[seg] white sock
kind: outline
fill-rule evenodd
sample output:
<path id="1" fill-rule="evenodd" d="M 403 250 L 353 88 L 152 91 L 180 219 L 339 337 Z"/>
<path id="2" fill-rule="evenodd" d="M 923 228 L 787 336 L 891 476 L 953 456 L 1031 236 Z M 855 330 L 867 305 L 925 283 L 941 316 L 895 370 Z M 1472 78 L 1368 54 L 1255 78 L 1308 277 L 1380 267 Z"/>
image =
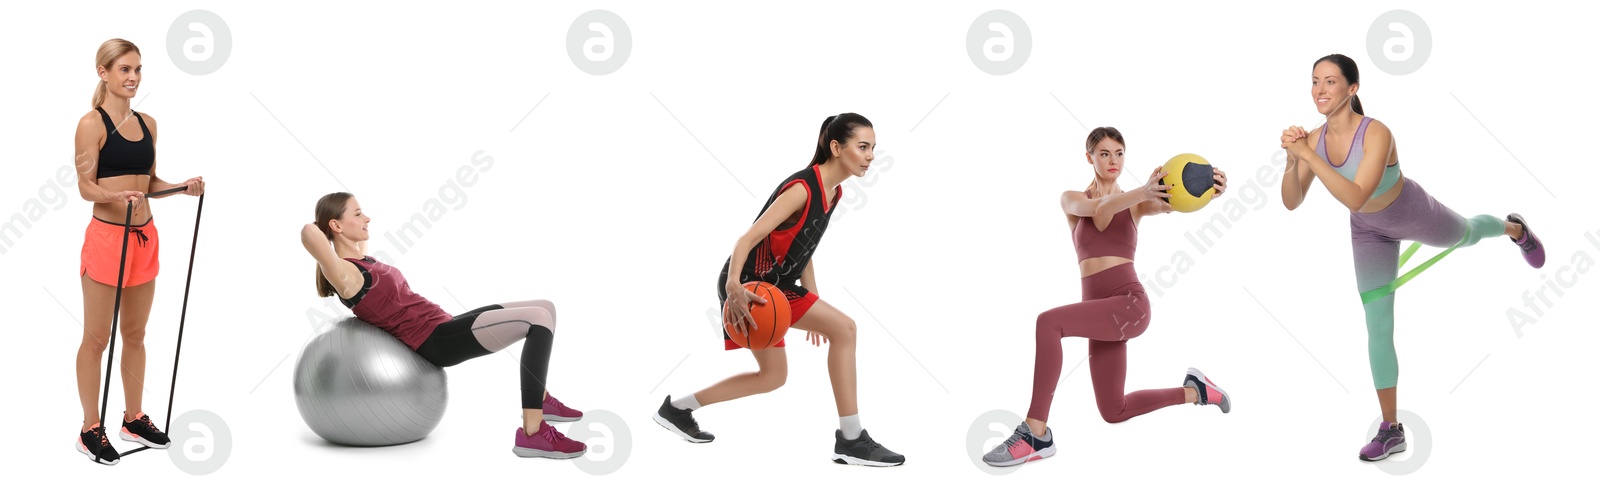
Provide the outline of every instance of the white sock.
<path id="1" fill-rule="evenodd" d="M 858 439 L 863 431 L 859 413 L 855 415 L 840 417 L 840 429 L 843 435 L 846 440 L 854 440 Z"/>
<path id="2" fill-rule="evenodd" d="M 702 407 L 693 394 L 688 394 L 674 400 L 670 402 L 672 406 L 679 409 L 686 409 L 692 411 Z"/>

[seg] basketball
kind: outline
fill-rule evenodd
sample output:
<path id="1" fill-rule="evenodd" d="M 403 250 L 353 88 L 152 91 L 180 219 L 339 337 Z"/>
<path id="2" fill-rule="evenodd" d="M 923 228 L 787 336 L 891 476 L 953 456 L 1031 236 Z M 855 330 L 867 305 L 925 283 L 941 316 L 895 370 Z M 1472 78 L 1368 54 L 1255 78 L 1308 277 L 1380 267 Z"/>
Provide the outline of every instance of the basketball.
<path id="1" fill-rule="evenodd" d="M 1168 201 L 1175 211 L 1187 213 L 1196 211 L 1206 206 L 1215 192 L 1212 166 L 1201 156 L 1186 153 L 1173 157 L 1163 167 L 1167 173 L 1160 183 L 1170 187 L 1167 191 L 1170 196 Z"/>
<path id="2" fill-rule="evenodd" d="M 755 324 L 754 328 L 749 330 L 749 336 L 740 334 L 735 325 L 725 318 L 724 327 L 729 339 L 739 346 L 753 350 L 761 350 L 772 346 L 780 342 L 790 327 L 791 311 L 785 294 L 775 286 L 766 282 L 744 283 L 744 287 L 765 299 L 766 303 L 751 302 L 749 310 Z M 724 307 L 724 316 L 730 318 L 726 301 Z"/>

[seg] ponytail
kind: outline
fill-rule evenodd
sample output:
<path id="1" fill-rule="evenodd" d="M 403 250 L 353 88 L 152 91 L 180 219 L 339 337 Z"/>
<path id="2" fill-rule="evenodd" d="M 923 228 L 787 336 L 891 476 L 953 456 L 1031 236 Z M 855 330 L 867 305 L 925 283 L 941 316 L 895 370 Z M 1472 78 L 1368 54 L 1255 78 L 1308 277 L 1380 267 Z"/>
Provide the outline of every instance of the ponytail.
<path id="1" fill-rule="evenodd" d="M 136 54 L 140 53 L 139 49 L 131 42 L 119 38 L 115 38 L 106 41 L 98 48 L 96 56 L 96 66 L 110 72 L 116 59 L 131 52 Z M 92 98 L 92 108 L 97 108 L 103 105 L 110 85 L 102 79 L 98 84 Z"/>
<path id="2" fill-rule="evenodd" d="M 348 201 L 354 196 L 346 192 L 336 192 L 324 196 L 317 201 L 315 212 L 315 225 L 332 244 L 333 234 L 328 222 L 343 217 Z M 323 273 L 319 265 L 316 269 L 316 286 L 319 297 L 336 296 L 336 290 Z"/>

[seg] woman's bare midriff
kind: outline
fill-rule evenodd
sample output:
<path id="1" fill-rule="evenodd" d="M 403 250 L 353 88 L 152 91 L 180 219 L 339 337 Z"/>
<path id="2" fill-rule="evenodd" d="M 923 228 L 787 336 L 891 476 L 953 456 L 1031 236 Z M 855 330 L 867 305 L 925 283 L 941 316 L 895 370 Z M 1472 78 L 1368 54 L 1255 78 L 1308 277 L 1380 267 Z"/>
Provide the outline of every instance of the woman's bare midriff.
<path id="1" fill-rule="evenodd" d="M 1086 259 L 1079 262 L 1081 277 L 1087 277 L 1116 266 L 1133 262 L 1133 260 L 1124 257 L 1110 256 L 1103 256 Z"/>
<path id="2" fill-rule="evenodd" d="M 101 188 L 112 192 L 131 191 L 148 192 L 152 176 L 146 175 L 126 175 L 98 179 L 98 184 Z M 95 203 L 93 210 L 94 217 L 105 221 L 121 224 L 127 224 L 123 221 L 127 215 L 127 205 L 126 201 L 111 203 Z M 133 213 L 132 223 L 136 225 L 145 223 L 152 217 L 147 200 L 140 203 Z"/>

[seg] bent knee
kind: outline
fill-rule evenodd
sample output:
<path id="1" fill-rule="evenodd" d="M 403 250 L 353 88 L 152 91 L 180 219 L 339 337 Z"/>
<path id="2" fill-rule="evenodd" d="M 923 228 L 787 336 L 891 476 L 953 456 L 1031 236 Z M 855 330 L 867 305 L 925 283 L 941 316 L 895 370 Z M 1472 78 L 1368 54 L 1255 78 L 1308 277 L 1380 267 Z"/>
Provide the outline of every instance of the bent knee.
<path id="1" fill-rule="evenodd" d="M 542 326 L 554 331 L 556 326 L 554 316 L 552 312 L 541 307 L 530 307 L 528 308 L 515 308 L 518 318 L 527 321 L 533 325 Z"/>
<path id="2" fill-rule="evenodd" d="M 830 337 L 830 340 L 841 341 L 854 341 L 857 337 L 857 326 L 856 322 L 853 318 L 845 317 L 835 333 L 838 336 Z"/>
<path id="3" fill-rule="evenodd" d="M 780 388 L 786 383 L 786 371 L 781 370 L 777 371 L 763 371 L 759 373 L 758 380 L 759 391 L 763 393 L 771 392 Z"/>
<path id="4" fill-rule="evenodd" d="M 1129 419 L 1122 411 L 1112 411 L 1104 409 L 1100 409 L 1100 415 L 1106 423 L 1114 424 L 1123 422 Z"/>

